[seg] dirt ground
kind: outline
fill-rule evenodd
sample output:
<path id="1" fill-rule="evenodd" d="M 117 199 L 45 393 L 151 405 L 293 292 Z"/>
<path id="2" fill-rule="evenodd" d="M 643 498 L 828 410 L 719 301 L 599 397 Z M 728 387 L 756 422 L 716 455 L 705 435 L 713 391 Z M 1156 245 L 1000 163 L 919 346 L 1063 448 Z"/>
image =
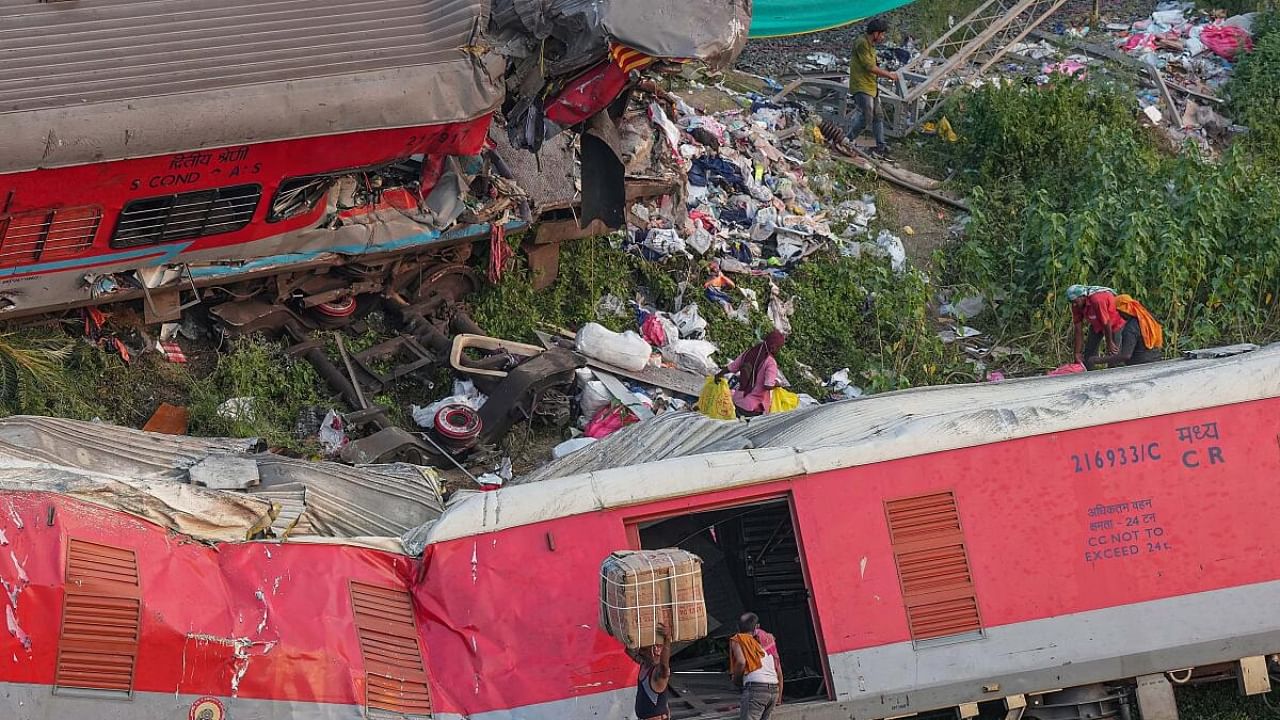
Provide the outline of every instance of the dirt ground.
<path id="1" fill-rule="evenodd" d="M 932 200 L 889 183 L 880 183 L 878 193 L 885 210 L 886 219 L 894 222 L 889 226 L 902 240 L 912 265 L 928 270 L 932 267 L 934 253 L 945 245 L 950 237 L 950 228 L 956 221 L 960 213 Z M 908 226 L 913 231 L 907 233 Z"/>

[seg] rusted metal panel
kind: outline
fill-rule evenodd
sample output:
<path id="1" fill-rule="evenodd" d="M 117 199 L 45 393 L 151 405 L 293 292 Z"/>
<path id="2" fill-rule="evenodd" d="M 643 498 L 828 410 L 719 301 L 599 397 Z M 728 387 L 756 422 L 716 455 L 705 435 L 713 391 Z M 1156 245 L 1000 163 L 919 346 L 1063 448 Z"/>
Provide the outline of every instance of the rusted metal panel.
<path id="1" fill-rule="evenodd" d="M 64 607 L 59 640 L 55 687 L 60 690 L 72 689 L 132 693 L 139 640 L 141 605 L 137 559 L 134 551 L 71 539 L 67 554 Z"/>
<path id="2" fill-rule="evenodd" d="M 415 624 L 411 597 L 406 590 L 379 587 L 351 581 L 350 591 L 366 676 L 366 701 L 368 709 L 413 716 L 430 716 L 432 712 L 431 696 Z"/>
<path id="3" fill-rule="evenodd" d="M 885 503 L 891 540 L 913 640 L 918 641 L 980 631 L 982 627 L 968 561 L 964 538 L 954 494 L 948 491 L 929 495 L 893 500 Z"/>
<path id="4" fill-rule="evenodd" d="M 560 249 L 560 242 L 537 243 L 526 241 L 522 245 L 526 255 L 534 289 L 539 290 L 545 289 L 554 284 L 558 276 Z"/>

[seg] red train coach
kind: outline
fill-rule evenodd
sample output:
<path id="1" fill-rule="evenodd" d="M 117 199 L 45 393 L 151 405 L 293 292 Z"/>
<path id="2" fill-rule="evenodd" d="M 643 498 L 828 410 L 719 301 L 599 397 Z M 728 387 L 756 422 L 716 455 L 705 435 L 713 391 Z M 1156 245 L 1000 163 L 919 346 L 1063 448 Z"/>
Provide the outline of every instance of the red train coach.
<path id="1" fill-rule="evenodd" d="M 494 0 L 0 0 L 0 320 L 82 306 L 143 299 L 149 322 L 175 320 L 188 305 L 258 297 L 268 308 L 343 318 L 356 294 L 419 299 L 428 291 L 456 300 L 475 280 L 462 263 L 475 239 L 494 239 L 537 219 L 528 204 L 562 211 L 578 203 L 570 141 L 556 144 L 560 174 L 528 171 L 538 188 L 515 188 L 513 168 L 486 148 L 494 112 L 505 106 L 519 129 L 497 145 L 531 149 L 608 108 L 654 61 L 693 60 L 730 65 L 746 41 L 750 0 L 651 1 L 641 13 L 630 0 Z M 608 179 L 588 183 L 584 217 L 620 217 L 625 178 L 615 169 Z M 261 306 L 221 320 L 244 330 Z"/>
<path id="2" fill-rule="evenodd" d="M 83 305 L 160 295 L 171 305 L 189 300 L 195 287 L 228 283 L 285 268 L 304 269 L 359 255 L 371 263 L 391 252 L 410 253 L 450 240 L 441 234 L 454 221 L 418 209 L 453 157 L 479 154 L 499 102 L 504 59 L 467 50 L 485 21 L 485 4 L 477 0 L 214 0 L 137 2 L 4 0 L 0 5 L 0 315 L 7 318 Z"/>
<path id="3" fill-rule="evenodd" d="M 107 718 L 353 718 L 369 716 L 505 719 L 629 717 L 637 672 L 620 647 L 598 627 L 598 572 L 603 557 L 620 548 L 681 546 L 702 555 L 712 638 L 676 652 L 676 717 L 716 717 L 733 711 L 735 699 L 723 666 L 723 638 L 739 612 L 753 610 L 777 637 L 789 695 L 778 717 L 874 720 L 935 712 L 1037 719 L 1126 717 L 1135 705 L 1147 720 L 1175 717 L 1170 682 L 1235 675 L 1251 694 L 1269 688 L 1268 657 L 1280 651 L 1280 551 L 1267 529 L 1280 509 L 1271 481 L 1280 469 L 1280 345 L 1228 359 L 1174 362 L 1065 377 L 910 390 L 739 423 L 723 423 L 688 414 L 660 417 L 558 461 L 514 486 L 461 499 L 432 524 L 420 558 L 349 541 L 193 542 L 203 527 L 154 510 L 162 503 L 129 503 L 104 512 L 103 495 L 66 480 L 26 481 L 21 468 L 0 471 L 0 560 L 10 632 L 0 637 L 0 703 L 8 717 L 45 720 L 83 715 Z"/>

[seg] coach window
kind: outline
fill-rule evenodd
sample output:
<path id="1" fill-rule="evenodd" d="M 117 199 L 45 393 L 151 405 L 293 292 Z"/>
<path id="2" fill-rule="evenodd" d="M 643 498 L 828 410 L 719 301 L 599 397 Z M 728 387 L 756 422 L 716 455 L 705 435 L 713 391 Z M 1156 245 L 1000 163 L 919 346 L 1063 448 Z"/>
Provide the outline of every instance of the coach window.
<path id="1" fill-rule="evenodd" d="M 101 208 L 94 206 L 46 209 L 9 216 L 0 216 L 0 268 L 74 256 L 89 251 L 97 231 L 102 215 Z"/>
<path id="2" fill-rule="evenodd" d="M 965 540 L 954 492 L 943 492 L 888 501 L 885 506 L 892 545 L 912 640 L 919 646 L 982 638 L 982 625 L 967 553 Z"/>
<path id="3" fill-rule="evenodd" d="M 268 222 L 276 222 L 299 216 L 311 212 L 325 195 L 336 179 L 334 175 L 289 178 L 283 181 L 272 200 L 267 216 Z"/>
<path id="4" fill-rule="evenodd" d="M 141 199 L 130 202 L 122 211 L 110 244 L 114 248 L 134 247 L 232 232 L 242 229 L 251 222 L 261 196 L 261 186 L 254 184 L 228 187 Z"/>

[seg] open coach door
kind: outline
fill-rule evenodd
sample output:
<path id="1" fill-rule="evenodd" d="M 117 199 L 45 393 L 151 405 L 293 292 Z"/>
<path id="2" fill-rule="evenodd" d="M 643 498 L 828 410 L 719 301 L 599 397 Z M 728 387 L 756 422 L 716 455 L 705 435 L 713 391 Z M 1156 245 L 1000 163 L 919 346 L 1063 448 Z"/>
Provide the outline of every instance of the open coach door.
<path id="1" fill-rule="evenodd" d="M 630 546 L 636 551 L 679 547 L 703 559 L 702 576 L 707 615 L 707 638 L 694 642 L 673 645 L 671 720 L 737 716 L 739 700 L 728 671 L 728 638 L 737 632 L 737 619 L 745 612 L 757 613 L 762 628 L 775 635 L 783 677 L 784 704 L 827 700 L 831 697 L 828 666 L 819 638 L 803 547 L 789 494 L 695 507 L 683 511 L 628 519 L 627 529 Z"/>

